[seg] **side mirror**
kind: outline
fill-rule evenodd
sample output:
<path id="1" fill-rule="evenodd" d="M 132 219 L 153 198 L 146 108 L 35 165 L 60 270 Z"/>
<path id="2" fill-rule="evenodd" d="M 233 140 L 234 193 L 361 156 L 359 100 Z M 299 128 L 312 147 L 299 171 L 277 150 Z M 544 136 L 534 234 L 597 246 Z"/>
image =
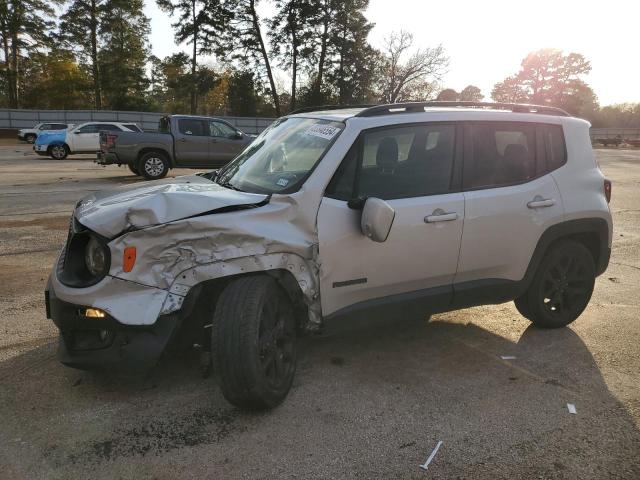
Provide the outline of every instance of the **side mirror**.
<path id="1" fill-rule="evenodd" d="M 242 139 L 244 135 L 243 134 L 241 131 L 237 131 L 233 137 L 233 138 L 238 139 Z"/>
<path id="2" fill-rule="evenodd" d="M 388 203 L 381 199 L 370 197 L 365 201 L 361 219 L 361 229 L 363 234 L 376 242 L 382 242 L 386 241 L 392 226 L 395 216 L 395 211 Z"/>

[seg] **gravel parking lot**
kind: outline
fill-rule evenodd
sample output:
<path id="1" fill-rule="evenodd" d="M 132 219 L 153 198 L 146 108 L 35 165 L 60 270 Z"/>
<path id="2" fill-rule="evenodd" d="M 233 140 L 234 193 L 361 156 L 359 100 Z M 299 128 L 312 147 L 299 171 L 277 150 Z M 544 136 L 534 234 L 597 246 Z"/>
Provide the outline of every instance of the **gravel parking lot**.
<path id="1" fill-rule="evenodd" d="M 201 378 L 196 353 L 167 359 L 145 378 L 126 378 L 82 372 L 64 367 L 56 361 L 56 328 L 44 316 L 43 291 L 50 269 L 66 235 L 70 213 L 75 202 L 87 192 L 140 181 L 124 168 L 96 166 L 88 156 L 56 161 L 34 156 L 28 146 L 1 146 L 0 154 L 0 478 L 159 478 L 426 478 L 433 479 L 564 478 L 571 479 L 640 479 L 640 150 L 597 150 L 601 167 L 613 183 L 614 242 L 610 268 L 597 281 L 595 294 L 585 314 L 569 328 L 555 331 L 535 330 L 509 303 L 432 316 L 429 321 L 396 320 L 364 330 L 302 341 L 300 363 L 293 389 L 283 405 L 270 413 L 248 415 L 226 404 L 213 378 Z M 419 468 L 440 439 L 444 442 L 426 473 Z M 569 414 L 566 403 L 576 404 L 577 415 Z"/>

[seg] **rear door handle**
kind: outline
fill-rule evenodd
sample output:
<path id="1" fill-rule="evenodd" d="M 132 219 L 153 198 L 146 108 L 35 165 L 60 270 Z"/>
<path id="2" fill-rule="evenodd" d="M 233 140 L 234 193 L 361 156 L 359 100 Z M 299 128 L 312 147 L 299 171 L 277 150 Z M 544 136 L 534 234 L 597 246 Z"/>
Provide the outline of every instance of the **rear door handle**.
<path id="1" fill-rule="evenodd" d="M 182 143 L 186 142 L 187 140 L 184 138 L 179 138 L 176 140 Z"/>
<path id="2" fill-rule="evenodd" d="M 527 207 L 531 209 L 540 208 L 550 207 L 555 205 L 555 200 L 553 199 L 545 199 L 539 196 L 536 196 L 533 200 L 527 203 Z"/>
<path id="3" fill-rule="evenodd" d="M 436 209 L 433 214 L 425 217 L 424 220 L 425 223 L 431 223 L 451 221 L 458 219 L 458 214 L 455 212 L 445 212 L 441 209 Z"/>

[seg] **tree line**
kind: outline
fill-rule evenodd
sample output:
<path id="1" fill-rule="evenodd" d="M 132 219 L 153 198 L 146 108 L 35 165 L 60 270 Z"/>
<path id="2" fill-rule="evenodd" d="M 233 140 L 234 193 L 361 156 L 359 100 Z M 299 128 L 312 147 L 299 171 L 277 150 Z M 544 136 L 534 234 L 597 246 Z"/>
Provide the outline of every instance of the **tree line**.
<path id="1" fill-rule="evenodd" d="M 479 88 L 471 84 L 459 92 L 441 85 L 450 61 L 442 45 L 423 47 L 416 44 L 412 35 L 402 30 L 389 34 L 378 49 L 367 41 L 373 25 L 364 15 L 370 0 L 269 0 L 274 10 L 270 18 L 260 18 L 258 5 L 268 0 L 156 0 L 157 6 L 171 18 L 175 43 L 188 45 L 188 53 L 182 52 L 159 58 L 151 54 L 149 42 L 150 22 L 143 12 L 144 0 L 0 0 L 0 34 L 2 61 L 0 65 L 0 107 L 33 108 L 140 110 L 198 114 L 278 116 L 301 107 L 329 104 L 365 104 L 423 100 L 480 101 L 485 97 Z M 592 121 L 596 127 L 621 123 L 640 127 L 640 105 L 626 105 L 600 108 L 595 93 L 583 79 L 592 66 L 581 54 L 546 49 L 529 54 L 523 61 L 520 71 L 493 86 L 491 99 L 501 102 L 523 102 L 555 105 Z"/>

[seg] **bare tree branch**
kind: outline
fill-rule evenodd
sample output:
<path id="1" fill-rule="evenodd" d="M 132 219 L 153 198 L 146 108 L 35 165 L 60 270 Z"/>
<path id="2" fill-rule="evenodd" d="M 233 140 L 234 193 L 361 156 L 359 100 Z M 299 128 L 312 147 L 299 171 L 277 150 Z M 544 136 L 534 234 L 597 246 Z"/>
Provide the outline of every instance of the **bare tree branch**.
<path id="1" fill-rule="evenodd" d="M 421 96 L 430 95 L 434 92 L 436 84 L 441 80 L 447 69 L 449 61 L 442 46 L 422 48 L 417 49 L 404 60 L 412 49 L 414 41 L 411 33 L 402 30 L 392 33 L 386 39 L 382 50 L 386 61 L 382 90 L 383 101 L 390 103 L 395 103 L 409 99 L 411 95 L 420 94 Z M 414 97 L 413 99 L 427 99 Z"/>

